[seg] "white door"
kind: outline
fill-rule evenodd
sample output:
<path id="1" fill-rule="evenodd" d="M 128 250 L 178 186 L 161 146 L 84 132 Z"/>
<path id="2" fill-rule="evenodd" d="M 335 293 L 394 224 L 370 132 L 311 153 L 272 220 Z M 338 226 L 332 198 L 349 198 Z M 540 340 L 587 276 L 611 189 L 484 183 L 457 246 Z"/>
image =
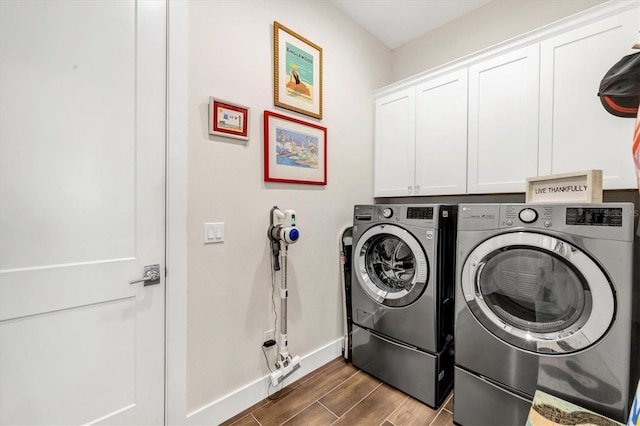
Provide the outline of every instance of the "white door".
<path id="1" fill-rule="evenodd" d="M 470 66 L 469 71 L 469 130 L 468 153 L 468 193 L 524 192 L 526 188 L 526 178 L 537 176 L 539 83 L 539 46 L 535 44 L 518 49 Z"/>
<path id="2" fill-rule="evenodd" d="M 21 1 L 1 0 L 0 11 L 0 424 L 162 424 L 164 420 L 164 214 L 166 2 L 162 1 Z M 161 275 L 158 285 L 128 284 L 132 280 L 142 277 L 144 265 L 158 264 Z"/>
<path id="3" fill-rule="evenodd" d="M 415 193 L 421 195 L 465 194 L 467 181 L 467 69 L 465 68 L 428 81 L 419 85 L 416 89 L 416 162 L 415 173 L 416 188 Z"/>
<path id="4" fill-rule="evenodd" d="M 638 3 L 635 8 L 562 34 L 541 43 L 541 102 L 539 163 L 541 175 L 572 172 L 600 168 L 603 172 L 603 189 L 635 188 L 637 183 L 631 152 L 633 129 L 636 120 L 613 116 L 605 110 L 597 94 L 602 79 L 610 68 L 624 56 L 634 53 L 632 46 L 637 41 L 640 13 Z"/>
<path id="5" fill-rule="evenodd" d="M 415 93 L 414 88 L 408 88 L 376 100 L 375 108 L 376 114 L 374 174 L 374 191 L 376 197 L 413 195 L 415 150 Z"/>

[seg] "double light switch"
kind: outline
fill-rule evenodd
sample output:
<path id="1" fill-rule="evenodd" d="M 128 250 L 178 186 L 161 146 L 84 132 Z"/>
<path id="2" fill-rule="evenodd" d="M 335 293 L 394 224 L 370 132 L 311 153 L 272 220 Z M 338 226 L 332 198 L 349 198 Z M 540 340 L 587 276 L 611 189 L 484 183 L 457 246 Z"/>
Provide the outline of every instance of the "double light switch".
<path id="1" fill-rule="evenodd" d="M 211 243 L 216 243 L 224 241 L 224 222 L 219 222 L 215 223 L 204 223 L 204 244 Z"/>

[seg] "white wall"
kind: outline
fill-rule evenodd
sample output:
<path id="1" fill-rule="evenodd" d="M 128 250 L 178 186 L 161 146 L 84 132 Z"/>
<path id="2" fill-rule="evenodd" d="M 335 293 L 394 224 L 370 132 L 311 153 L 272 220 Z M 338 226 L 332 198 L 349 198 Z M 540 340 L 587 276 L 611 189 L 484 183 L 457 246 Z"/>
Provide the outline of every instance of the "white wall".
<path id="1" fill-rule="evenodd" d="M 339 339 L 342 335 L 338 239 L 340 231 L 351 224 L 353 204 L 373 202 L 373 111 L 372 90 L 390 82 L 390 51 L 372 36 L 351 22 L 328 1 L 271 1 L 189 1 L 189 108 L 188 239 L 187 410 L 191 413 L 269 374 L 261 348 L 264 332 L 273 327 L 274 318 L 271 308 L 271 281 L 269 245 L 266 234 L 271 206 L 296 210 L 301 239 L 289 251 L 289 348 L 292 354 L 302 356 Z M 319 124 L 328 128 L 328 183 L 326 187 L 307 185 L 265 183 L 263 179 L 262 116 L 265 109 Z M 277 21 L 323 48 L 324 62 L 324 117 L 321 121 L 275 108 L 273 104 L 273 21 Z M 235 140 L 209 136 L 207 130 L 208 96 L 214 96 L 251 107 L 250 141 L 246 144 Z M 203 222 L 225 222 L 225 243 L 203 245 Z"/>
<path id="2" fill-rule="evenodd" d="M 392 81 L 397 81 L 452 61 L 554 22 L 604 2 L 604 0 L 493 0 L 492 2 L 470 13 L 428 33 L 417 39 L 393 50 L 392 71 Z"/>
<path id="3" fill-rule="evenodd" d="M 342 337 L 338 241 L 339 232 L 351 223 L 352 204 L 373 202 L 373 90 L 488 47 L 603 2 L 599 0 L 497 0 L 392 52 L 365 31 L 354 24 L 328 1 L 262 0 L 193 0 L 189 2 L 189 76 L 188 279 L 187 409 L 190 413 L 225 398 L 269 373 L 261 349 L 264 331 L 273 328 L 274 317 L 271 308 L 271 280 L 268 242 L 266 237 L 269 209 L 274 205 L 297 210 L 301 240 L 289 250 L 289 345 L 293 355 L 306 355 Z M 266 109 L 328 127 L 328 185 L 323 187 L 263 182 L 262 113 Z M 324 119 L 317 120 L 273 107 L 273 20 L 282 24 L 324 48 Z M 250 142 L 246 143 L 207 135 L 207 96 L 215 96 L 251 107 Z M 225 222 L 225 243 L 203 245 L 203 222 Z"/>

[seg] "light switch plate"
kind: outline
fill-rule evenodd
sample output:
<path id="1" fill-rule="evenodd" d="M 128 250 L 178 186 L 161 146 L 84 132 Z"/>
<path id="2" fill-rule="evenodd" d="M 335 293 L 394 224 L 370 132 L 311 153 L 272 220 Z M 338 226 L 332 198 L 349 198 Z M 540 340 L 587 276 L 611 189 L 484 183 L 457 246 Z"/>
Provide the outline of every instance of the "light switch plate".
<path id="1" fill-rule="evenodd" d="M 204 244 L 213 243 L 218 243 L 224 241 L 224 222 L 218 222 L 214 223 L 204 223 Z"/>

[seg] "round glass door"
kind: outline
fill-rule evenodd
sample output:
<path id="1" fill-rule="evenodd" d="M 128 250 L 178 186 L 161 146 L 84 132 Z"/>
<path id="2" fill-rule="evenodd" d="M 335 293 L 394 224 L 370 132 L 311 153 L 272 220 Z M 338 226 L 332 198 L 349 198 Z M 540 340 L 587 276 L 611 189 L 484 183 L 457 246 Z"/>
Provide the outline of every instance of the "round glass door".
<path id="1" fill-rule="evenodd" d="M 543 234 L 519 232 L 499 235 L 484 242 L 474 249 L 465 262 L 462 272 L 463 292 L 468 305 L 475 316 L 484 327 L 502 340 L 522 349 L 539 353 L 560 354 L 578 351 L 592 345 L 605 335 L 614 317 L 615 308 L 614 294 L 609 281 L 597 264 L 583 252 L 568 242 Z"/>
<path id="2" fill-rule="evenodd" d="M 428 267 L 425 254 L 417 240 L 407 231 L 394 225 L 379 225 L 366 231 L 359 240 L 354 251 L 359 283 L 370 298 L 383 305 L 396 307 L 409 305 L 420 297 L 427 285 Z"/>

